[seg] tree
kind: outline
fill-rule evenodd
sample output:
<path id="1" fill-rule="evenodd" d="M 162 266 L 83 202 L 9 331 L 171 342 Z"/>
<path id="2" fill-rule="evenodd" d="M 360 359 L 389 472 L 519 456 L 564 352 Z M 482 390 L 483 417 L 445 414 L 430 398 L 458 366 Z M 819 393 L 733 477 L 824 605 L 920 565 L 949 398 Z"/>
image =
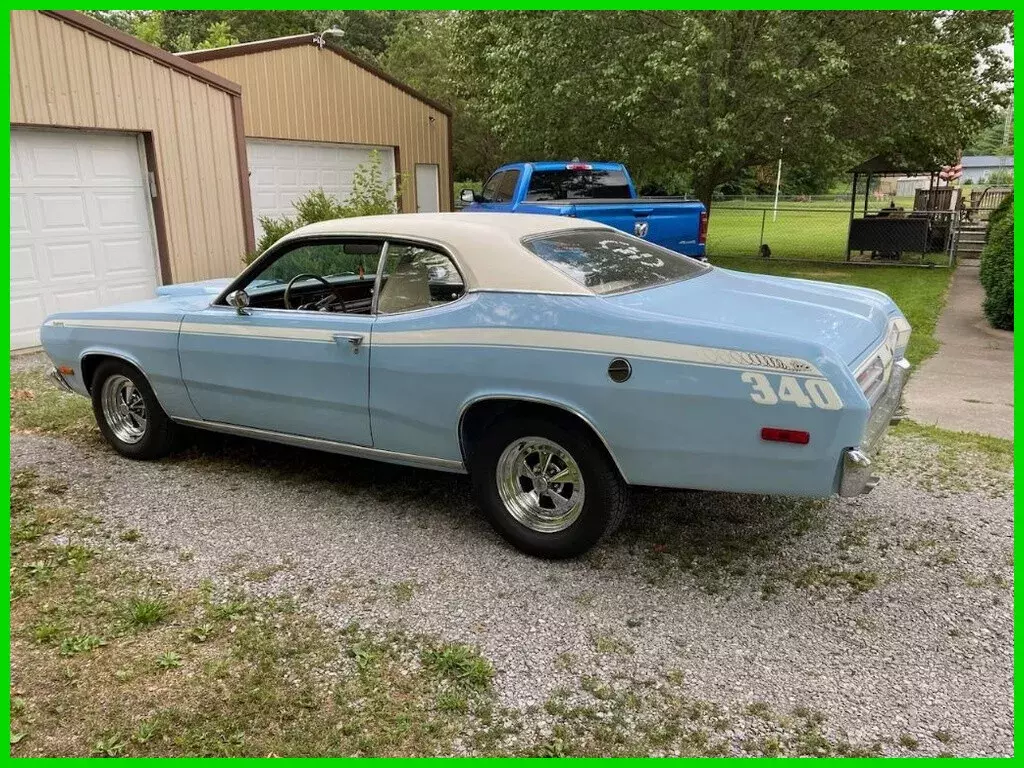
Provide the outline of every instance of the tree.
<path id="1" fill-rule="evenodd" d="M 971 155 L 1013 155 L 1013 123 L 1011 118 L 1008 125 L 1008 141 L 1004 145 L 1004 137 L 1007 127 L 1007 117 L 1005 109 L 1000 109 L 993 120 L 973 137 L 964 150 L 964 154 Z"/>
<path id="2" fill-rule="evenodd" d="M 1013 16 L 1004 12 L 898 12 L 660 11 L 656 12 L 474 12 L 455 15 L 457 79 L 470 91 L 467 100 L 499 138 L 506 153 L 539 159 L 583 156 L 627 162 L 640 177 L 683 171 L 691 175 L 695 194 L 708 205 L 715 187 L 747 168 L 775 164 L 781 151 L 792 166 L 831 164 L 838 158 L 886 153 L 926 167 L 949 162 L 1010 95 L 1002 86 L 1010 79 L 1005 57 L 992 47 L 1004 40 Z"/>
<path id="3" fill-rule="evenodd" d="M 384 54 L 388 37 L 392 34 L 402 14 L 394 11 L 218 11 L 170 10 L 166 11 L 93 11 L 87 12 L 98 19 L 160 47 L 173 51 L 195 50 L 298 34 L 315 34 L 334 27 L 340 28 L 344 33 L 341 42 L 356 55 L 375 62 Z"/>
<path id="4" fill-rule="evenodd" d="M 480 107 L 480 103 L 473 99 L 475 92 L 474 84 L 460 79 L 454 65 L 459 53 L 454 14 L 450 12 L 420 12 L 407 14 L 400 20 L 387 42 L 387 48 L 381 60 L 382 66 L 391 74 L 452 110 L 453 152 L 454 173 L 456 180 L 480 180 L 508 157 Z"/>

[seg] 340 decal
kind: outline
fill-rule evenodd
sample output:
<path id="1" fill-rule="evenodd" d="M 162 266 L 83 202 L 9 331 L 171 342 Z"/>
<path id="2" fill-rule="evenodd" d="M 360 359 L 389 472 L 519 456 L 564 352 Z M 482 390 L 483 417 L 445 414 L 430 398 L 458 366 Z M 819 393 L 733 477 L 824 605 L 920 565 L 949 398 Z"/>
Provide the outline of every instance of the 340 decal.
<path id="1" fill-rule="evenodd" d="M 783 375 L 778 376 L 778 385 L 774 385 L 767 375 L 757 372 L 743 372 L 740 379 L 752 387 L 750 395 L 754 402 L 763 405 L 776 405 L 780 403 L 791 403 L 802 408 L 816 407 L 827 410 L 837 410 L 842 408 L 842 400 L 827 379 L 809 378 L 802 381 L 796 377 Z"/>

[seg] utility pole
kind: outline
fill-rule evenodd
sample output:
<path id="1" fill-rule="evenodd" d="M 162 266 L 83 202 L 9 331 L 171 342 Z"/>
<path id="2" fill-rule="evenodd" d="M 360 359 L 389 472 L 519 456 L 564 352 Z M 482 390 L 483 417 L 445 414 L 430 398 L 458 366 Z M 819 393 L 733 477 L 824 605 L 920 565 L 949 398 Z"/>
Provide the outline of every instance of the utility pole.
<path id="1" fill-rule="evenodd" d="M 775 190 L 773 213 L 773 222 L 777 221 L 778 204 L 780 189 L 781 179 L 782 157 L 784 149 L 785 135 L 786 128 L 791 118 L 787 115 L 783 120 L 783 127 L 782 138 L 780 142 L 780 150 L 777 169 L 777 176 Z"/>

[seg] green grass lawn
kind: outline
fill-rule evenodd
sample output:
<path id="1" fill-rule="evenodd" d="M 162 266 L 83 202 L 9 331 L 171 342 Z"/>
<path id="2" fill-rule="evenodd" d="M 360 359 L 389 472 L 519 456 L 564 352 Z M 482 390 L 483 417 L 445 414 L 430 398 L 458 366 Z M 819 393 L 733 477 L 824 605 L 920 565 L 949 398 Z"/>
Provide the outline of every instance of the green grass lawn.
<path id="1" fill-rule="evenodd" d="M 712 258 L 713 263 L 722 267 L 743 271 L 825 281 L 873 288 L 884 292 L 893 298 L 914 328 L 906 357 L 915 366 L 936 352 L 939 346 L 934 337 L 935 324 L 945 301 L 953 270 L 882 266 L 864 266 L 840 264 L 808 263 L 799 264 L 739 258 Z"/>
<path id="2" fill-rule="evenodd" d="M 760 201 L 747 202 L 737 200 L 713 204 L 709 220 L 707 252 L 712 259 L 722 256 L 757 256 L 762 242 L 769 244 L 773 257 L 829 261 L 845 261 L 850 216 L 848 204 L 818 202 L 808 203 L 780 202 L 777 214 L 771 210 L 771 204 Z M 889 204 L 888 200 L 881 203 L 872 199 L 869 203 L 869 210 L 874 211 Z M 912 209 L 913 200 L 896 199 L 897 205 L 907 210 Z M 863 216 L 863 204 L 861 200 L 854 215 Z M 942 254 L 934 254 L 931 258 L 941 260 Z"/>

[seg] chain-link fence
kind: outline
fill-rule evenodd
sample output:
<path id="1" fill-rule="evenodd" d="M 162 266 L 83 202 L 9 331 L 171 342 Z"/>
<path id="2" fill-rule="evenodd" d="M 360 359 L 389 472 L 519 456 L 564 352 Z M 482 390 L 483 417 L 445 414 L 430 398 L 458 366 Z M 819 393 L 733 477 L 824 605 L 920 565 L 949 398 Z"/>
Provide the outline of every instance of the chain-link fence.
<path id="1" fill-rule="evenodd" d="M 848 194 L 846 207 L 837 207 L 834 201 L 827 208 L 823 199 L 794 198 L 780 201 L 778 207 L 751 198 L 720 200 L 712 204 L 708 230 L 707 253 L 711 260 L 721 257 L 749 257 L 811 261 L 945 265 L 952 263 L 955 254 L 956 212 L 951 210 L 914 211 L 914 198 L 869 197 L 866 213 L 862 197 L 858 199 L 852 220 Z"/>

